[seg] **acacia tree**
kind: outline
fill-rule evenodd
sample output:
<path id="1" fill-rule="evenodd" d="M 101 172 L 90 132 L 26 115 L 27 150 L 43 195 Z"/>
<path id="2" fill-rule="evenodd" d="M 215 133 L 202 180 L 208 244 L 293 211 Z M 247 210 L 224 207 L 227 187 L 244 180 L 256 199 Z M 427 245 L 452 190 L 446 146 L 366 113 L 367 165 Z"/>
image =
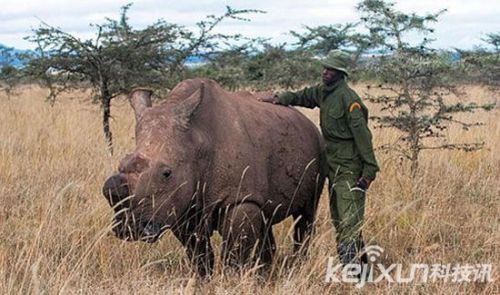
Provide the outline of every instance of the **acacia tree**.
<path id="1" fill-rule="evenodd" d="M 191 74 L 198 76 L 210 78 L 215 80 L 226 87 L 233 90 L 243 87 L 253 85 L 253 83 L 248 80 L 248 72 L 246 67 L 253 56 L 257 55 L 259 51 L 257 47 L 263 40 L 259 38 L 246 38 L 245 42 L 238 44 L 226 44 L 224 49 L 210 54 L 206 56 L 206 63 L 193 68 Z"/>
<path id="2" fill-rule="evenodd" d="M 49 91 L 46 97 L 46 101 L 53 107 L 59 94 L 65 92 L 75 89 L 78 85 L 79 79 L 75 75 L 63 73 L 57 73 L 52 65 L 54 64 L 54 57 L 51 55 L 55 52 L 51 52 L 46 47 L 51 46 L 51 45 L 38 39 L 33 41 L 37 43 L 36 49 L 32 53 L 28 53 L 29 62 L 23 69 L 23 73 L 32 80 L 42 86 L 48 89 Z"/>
<path id="3" fill-rule="evenodd" d="M 447 103 L 444 97 L 448 95 L 460 95 L 456 87 L 450 79 L 448 74 L 452 69 L 449 59 L 439 55 L 429 48 L 429 43 L 433 40 L 428 37 L 433 31 L 429 24 L 435 22 L 444 11 L 440 11 L 434 14 L 418 15 L 414 13 L 406 13 L 398 11 L 394 8 L 394 3 L 381 0 L 366 0 L 359 3 L 357 9 L 362 15 L 361 19 L 370 32 L 374 44 L 378 44 L 378 51 L 383 53 L 379 56 L 374 56 L 369 63 L 370 70 L 374 72 L 381 82 L 377 87 L 386 90 L 387 94 L 374 96 L 367 93 L 367 100 L 382 106 L 382 115 L 373 117 L 379 128 L 394 128 L 400 131 L 401 135 L 396 142 L 381 148 L 396 151 L 411 162 L 411 175 L 415 176 L 418 169 L 419 157 L 421 151 L 435 149 L 455 149 L 467 151 L 474 151 L 483 147 L 484 142 L 451 143 L 446 140 L 445 133 L 450 124 L 460 124 L 466 131 L 471 127 L 481 125 L 477 122 L 465 122 L 456 118 L 457 113 L 473 112 L 479 109 L 491 109 L 491 105 L 481 106 L 474 103 Z M 414 44 L 410 44 L 405 38 L 409 34 L 416 32 L 423 35 L 422 39 Z"/>
<path id="4" fill-rule="evenodd" d="M 355 28 L 355 24 L 349 23 L 343 25 L 339 24 L 331 25 L 326 25 L 314 27 L 305 26 L 306 32 L 302 33 L 295 31 L 290 31 L 291 35 L 298 39 L 296 43 L 298 45 L 302 48 L 309 50 L 320 56 L 326 56 L 331 50 L 348 47 L 351 43 L 352 30 Z"/>
<path id="5" fill-rule="evenodd" d="M 246 74 L 246 80 L 253 84 L 257 89 L 268 89 L 274 87 L 279 87 L 287 89 L 293 88 L 298 86 L 318 79 L 318 68 L 310 52 L 298 49 L 286 50 L 286 44 L 273 45 L 268 43 L 262 43 L 262 49 L 251 57 L 244 67 Z"/>
<path id="6" fill-rule="evenodd" d="M 127 14 L 131 4 L 122 7 L 119 20 L 107 19 L 105 23 L 91 25 L 95 30 L 95 38 L 84 40 L 44 23 L 26 39 L 36 43 L 41 53 L 34 57 L 29 65 L 36 76 L 57 85 L 64 91 L 69 83 L 77 87 L 91 87 L 96 101 L 100 102 L 103 113 L 103 129 L 109 153 L 112 154 L 112 135 L 109 122 L 111 114 L 111 100 L 119 95 L 127 93 L 136 86 L 164 89 L 172 87 L 185 75 L 185 62 L 189 56 L 212 50 L 218 46 L 218 40 L 239 37 L 212 33 L 214 29 L 225 18 L 243 19 L 239 16 L 256 11 L 252 10 L 237 10 L 227 7 L 227 11 L 221 16 L 207 16 L 205 20 L 198 23 L 198 31 L 194 32 L 178 25 L 159 20 L 143 29 L 137 30 L 130 26 Z"/>
<path id="7" fill-rule="evenodd" d="M 193 73 L 200 76 L 210 77 L 227 87 L 233 89 L 244 87 L 260 90 L 278 87 L 287 89 L 305 84 L 318 79 L 318 68 L 311 52 L 299 49 L 287 49 L 285 44 L 274 45 L 269 43 L 267 39 L 259 38 L 253 38 L 242 44 L 233 44 L 223 51 L 217 52 L 209 56 L 207 63 L 194 69 Z"/>
<path id="8" fill-rule="evenodd" d="M 305 26 L 306 32 L 301 33 L 301 32 L 292 31 L 289 33 L 297 39 L 296 45 L 305 50 L 310 51 L 315 55 L 322 57 L 325 57 L 331 50 L 340 49 L 348 49 L 354 53 L 353 58 L 354 63 L 358 60 L 362 53 L 367 49 L 373 46 L 372 41 L 369 36 L 355 31 L 359 24 L 357 23 L 349 23 L 345 24 L 322 25 L 315 27 Z"/>

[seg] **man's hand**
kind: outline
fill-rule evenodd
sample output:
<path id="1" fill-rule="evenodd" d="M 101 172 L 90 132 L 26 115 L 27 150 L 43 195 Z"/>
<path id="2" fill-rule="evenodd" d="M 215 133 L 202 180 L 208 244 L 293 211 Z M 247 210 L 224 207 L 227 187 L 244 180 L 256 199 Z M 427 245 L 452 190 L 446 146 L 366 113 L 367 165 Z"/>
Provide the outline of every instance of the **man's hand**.
<path id="1" fill-rule="evenodd" d="M 259 92 L 255 94 L 257 96 L 258 100 L 258 101 L 270 103 L 277 104 L 279 104 L 278 96 L 275 94 L 271 92 Z"/>
<path id="2" fill-rule="evenodd" d="M 369 187 L 372 181 L 364 177 L 360 177 L 357 182 L 356 186 L 366 191 Z"/>

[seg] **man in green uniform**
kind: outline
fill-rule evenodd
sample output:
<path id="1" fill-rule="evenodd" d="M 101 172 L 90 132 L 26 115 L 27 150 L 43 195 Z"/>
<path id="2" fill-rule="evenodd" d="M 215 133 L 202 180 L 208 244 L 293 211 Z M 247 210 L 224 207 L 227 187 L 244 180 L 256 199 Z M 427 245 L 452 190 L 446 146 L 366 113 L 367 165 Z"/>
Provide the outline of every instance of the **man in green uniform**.
<path id="1" fill-rule="evenodd" d="M 371 133 L 367 126 L 368 116 L 368 110 L 359 97 L 346 83 L 346 78 L 349 74 L 347 69 L 351 58 L 347 53 L 336 50 L 331 52 L 321 63 L 323 67 L 322 74 L 323 83 L 317 86 L 309 87 L 297 92 L 286 92 L 278 96 L 261 97 L 261 101 L 284 105 L 293 105 L 311 108 L 320 107 L 320 122 L 321 130 L 326 142 L 327 161 L 329 169 L 330 208 L 332 221 L 336 229 L 337 250 L 342 264 L 360 263 L 359 253 L 364 246 L 361 234 L 361 228 L 364 218 L 365 196 L 367 190 L 379 170 L 373 150 Z"/>

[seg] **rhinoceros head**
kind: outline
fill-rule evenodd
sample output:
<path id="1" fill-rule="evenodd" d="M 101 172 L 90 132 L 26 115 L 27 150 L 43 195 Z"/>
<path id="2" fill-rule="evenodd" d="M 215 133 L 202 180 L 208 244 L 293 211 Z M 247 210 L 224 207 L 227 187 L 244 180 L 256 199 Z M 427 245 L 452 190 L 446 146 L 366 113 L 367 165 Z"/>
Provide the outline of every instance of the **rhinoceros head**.
<path id="1" fill-rule="evenodd" d="M 103 187 L 103 193 L 115 211 L 113 230 L 118 237 L 127 240 L 141 240 L 149 242 L 155 242 L 166 229 L 173 227 L 187 212 L 197 195 L 199 185 L 200 163 L 199 156 L 203 148 L 198 136 L 190 126 L 192 118 L 202 101 L 204 90 L 203 83 L 200 88 L 186 96 L 186 98 L 173 104 L 165 103 L 157 107 L 151 107 L 151 90 L 137 89 L 132 92 L 129 98 L 135 112 L 136 122 L 136 150 L 121 160 L 118 173 L 107 179 Z"/>

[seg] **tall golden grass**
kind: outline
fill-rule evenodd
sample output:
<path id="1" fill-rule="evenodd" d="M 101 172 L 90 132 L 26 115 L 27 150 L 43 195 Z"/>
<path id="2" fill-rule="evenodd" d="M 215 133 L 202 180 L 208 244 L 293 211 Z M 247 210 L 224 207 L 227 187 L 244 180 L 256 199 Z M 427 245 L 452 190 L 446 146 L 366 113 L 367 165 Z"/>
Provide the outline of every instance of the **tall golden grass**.
<path id="1" fill-rule="evenodd" d="M 376 153 L 382 170 L 368 194 L 364 235 L 368 243 L 384 247 L 383 263 L 473 264 L 492 263 L 494 283 L 455 283 L 439 281 L 432 283 L 390 284 L 386 282 L 367 285 L 360 290 L 349 284 L 325 283 L 325 274 L 328 258 L 336 255 L 333 228 L 330 221 L 327 194 L 323 193 L 317 218 L 317 230 L 312 243 L 309 259 L 293 265 L 288 264 L 286 255 L 291 253 L 292 220 L 287 220 L 274 228 L 279 248 L 276 259 L 268 276 L 260 277 L 251 270 L 240 276 L 225 275 L 217 262 L 214 277 L 208 281 L 198 280 L 190 270 L 181 245 L 168 233 L 157 244 L 130 243 L 119 240 L 109 233 L 112 213 L 101 193 L 102 182 L 116 169 L 119 159 L 134 148 L 133 131 L 135 122 L 131 109 L 125 100 L 116 100 L 112 107 L 112 127 L 116 155 L 108 157 L 103 138 L 99 106 L 90 104 L 85 93 L 69 93 L 51 108 L 44 100 L 46 90 L 35 87 L 25 87 L 9 100 L 3 95 L 0 99 L 0 294 L 58 293 L 149 294 L 153 293 L 262 294 L 371 293 L 499 294 L 500 238 L 499 234 L 500 206 L 500 126 L 497 109 L 488 113 L 465 114 L 464 119 L 483 121 L 486 125 L 466 132 L 454 127 L 447 135 L 453 141 L 486 141 L 486 147 L 479 152 L 441 151 L 423 152 L 421 159 L 421 174 L 412 180 L 404 170 L 409 167 L 392 154 Z M 468 101 L 490 102 L 498 94 L 477 86 L 466 87 Z M 396 131 L 374 129 L 375 146 L 389 142 L 397 137 Z M 317 111 L 304 110 L 305 115 L 318 123 Z M 214 236 L 215 251 L 220 251 L 220 238 Z M 355 89 L 362 95 L 365 88 L 358 84 Z"/>

